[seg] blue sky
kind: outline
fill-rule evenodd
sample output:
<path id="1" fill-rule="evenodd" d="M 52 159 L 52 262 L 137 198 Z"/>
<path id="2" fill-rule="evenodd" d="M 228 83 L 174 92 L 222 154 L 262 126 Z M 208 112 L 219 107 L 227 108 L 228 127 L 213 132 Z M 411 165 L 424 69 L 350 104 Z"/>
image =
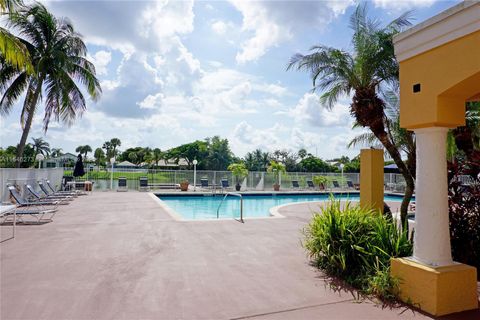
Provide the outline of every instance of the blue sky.
<path id="1" fill-rule="evenodd" d="M 332 111 L 325 110 L 318 102 L 318 95 L 310 92 L 311 82 L 307 74 L 285 70 L 289 57 L 298 52 L 305 53 L 312 44 L 321 44 L 348 49 L 351 35 L 347 20 L 359 1 L 149 1 L 42 1 L 56 15 L 69 17 L 88 45 L 89 55 L 96 66 L 98 76 L 102 84 L 103 94 L 99 102 L 88 101 L 88 111 L 69 128 L 53 123 L 44 138 L 54 147 L 61 147 L 65 151 L 73 151 L 79 145 L 90 144 L 94 149 L 115 136 L 122 140 L 122 149 L 134 146 L 158 147 L 164 150 L 183 143 L 216 135 L 228 138 L 235 155 L 242 156 L 248 151 L 258 148 L 267 150 L 284 149 L 295 151 L 302 147 L 314 154 L 327 159 L 342 155 L 356 156 L 359 149 L 348 149 L 345 144 L 362 130 L 351 130 L 352 120 L 348 111 L 348 96 L 341 100 Z M 415 22 L 420 22 L 454 5 L 457 1 L 413 0 L 394 1 L 384 0 L 373 0 L 368 3 L 370 14 L 385 22 L 392 20 L 406 10 L 414 10 Z M 2 147 L 18 143 L 21 134 L 19 105 L 9 116 L 1 119 L 0 143 Z M 29 137 L 42 137 L 41 122 L 44 108 L 40 108 Z"/>

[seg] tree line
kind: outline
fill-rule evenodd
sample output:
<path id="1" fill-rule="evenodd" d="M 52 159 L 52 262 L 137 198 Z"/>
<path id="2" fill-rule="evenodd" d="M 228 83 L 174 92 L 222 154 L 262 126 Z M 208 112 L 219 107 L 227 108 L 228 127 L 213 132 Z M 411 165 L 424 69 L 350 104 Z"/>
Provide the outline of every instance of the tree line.
<path id="1" fill-rule="evenodd" d="M 89 145 L 79 145 L 74 151 L 82 155 L 85 162 L 94 164 L 99 167 L 105 167 L 114 156 L 116 162 L 128 161 L 138 166 L 149 168 L 159 168 L 165 163 L 179 165 L 183 160 L 186 164 L 184 169 L 193 169 L 193 160 L 197 160 L 197 170 L 210 170 L 225 171 L 231 164 L 242 163 L 250 171 L 266 171 L 272 161 L 283 164 L 288 172 L 339 172 L 342 164 L 344 172 L 359 172 L 360 162 L 358 157 L 351 159 L 345 156 L 329 160 L 324 160 L 308 152 L 302 148 L 297 151 L 285 150 L 276 150 L 269 152 L 258 149 L 248 152 L 242 157 L 236 156 L 231 150 L 228 139 L 222 139 L 219 135 L 202 140 L 198 140 L 163 151 L 159 148 L 143 147 L 131 147 L 122 151 L 120 148 L 122 144 L 120 138 L 113 138 L 103 143 L 103 145 L 94 149 Z M 31 142 L 26 144 L 24 150 L 26 157 L 22 163 L 22 167 L 34 167 L 38 165 L 35 159 L 38 153 L 47 158 L 54 158 L 64 156 L 62 148 L 51 148 L 49 143 L 41 138 L 31 138 Z M 0 167 L 15 167 L 14 159 L 17 151 L 15 146 L 10 146 L 4 149 L 0 147 Z"/>

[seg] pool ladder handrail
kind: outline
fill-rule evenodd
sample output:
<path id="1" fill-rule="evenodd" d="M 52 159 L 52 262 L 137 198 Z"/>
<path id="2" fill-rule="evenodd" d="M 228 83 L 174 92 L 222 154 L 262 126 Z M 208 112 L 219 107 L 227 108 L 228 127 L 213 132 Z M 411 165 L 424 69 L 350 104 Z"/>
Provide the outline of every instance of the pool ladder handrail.
<path id="1" fill-rule="evenodd" d="M 219 211 L 225 199 L 230 195 L 234 196 L 238 196 L 240 199 L 240 222 L 243 223 L 244 223 L 243 216 L 243 198 L 242 194 L 238 193 L 231 192 L 227 192 L 220 203 L 217 209 L 217 219 L 219 219 Z"/>

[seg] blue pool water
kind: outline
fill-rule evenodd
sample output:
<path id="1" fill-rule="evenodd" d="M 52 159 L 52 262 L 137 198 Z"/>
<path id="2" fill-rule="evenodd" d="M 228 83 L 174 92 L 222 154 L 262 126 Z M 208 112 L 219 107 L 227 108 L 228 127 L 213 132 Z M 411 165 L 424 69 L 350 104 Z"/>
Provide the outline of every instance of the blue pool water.
<path id="1" fill-rule="evenodd" d="M 169 196 L 157 195 L 161 200 L 184 219 L 217 219 L 217 209 L 224 196 Z M 244 218 L 259 217 L 266 217 L 270 216 L 269 210 L 273 207 L 289 203 L 328 200 L 329 195 L 325 194 L 316 194 L 290 195 L 243 195 L 243 212 Z M 232 196 L 228 196 L 220 208 L 219 213 L 219 218 L 240 218 L 240 202 L 238 197 Z M 348 199 L 354 201 L 359 201 L 359 194 L 351 195 L 335 195 L 335 199 Z M 402 198 L 398 196 L 391 196 L 385 195 L 385 201 L 401 201 Z"/>

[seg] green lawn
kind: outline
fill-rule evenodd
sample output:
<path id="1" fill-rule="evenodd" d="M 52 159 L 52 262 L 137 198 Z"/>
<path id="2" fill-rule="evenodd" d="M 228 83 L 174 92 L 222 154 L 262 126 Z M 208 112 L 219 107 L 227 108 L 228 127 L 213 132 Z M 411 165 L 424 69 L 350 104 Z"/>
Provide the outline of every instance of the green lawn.
<path id="1" fill-rule="evenodd" d="M 125 177 L 129 180 L 137 180 L 141 177 L 148 177 L 149 181 L 159 183 L 163 182 L 168 183 L 173 182 L 175 175 L 173 172 L 159 172 L 155 173 L 135 172 L 117 172 L 113 171 L 113 179 L 115 180 L 121 177 Z M 82 177 L 94 180 L 109 180 L 111 177 L 111 173 L 106 171 L 92 171 Z M 186 178 L 186 173 L 177 172 L 176 176 L 177 184 L 182 179 Z M 68 171 L 64 171 L 64 175 L 69 176 L 73 175 L 73 171 Z"/>

